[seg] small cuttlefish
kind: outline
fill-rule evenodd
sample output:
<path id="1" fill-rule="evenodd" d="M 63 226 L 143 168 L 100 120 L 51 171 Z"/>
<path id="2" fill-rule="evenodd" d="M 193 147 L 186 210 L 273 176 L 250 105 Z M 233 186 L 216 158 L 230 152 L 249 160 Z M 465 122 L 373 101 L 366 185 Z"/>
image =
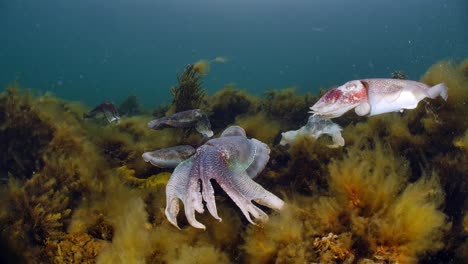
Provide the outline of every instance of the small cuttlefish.
<path id="1" fill-rule="evenodd" d="M 213 136 L 213 132 L 211 129 L 211 125 L 209 120 L 206 114 L 199 109 L 194 109 L 176 113 L 170 116 L 160 118 L 153 120 L 148 123 L 148 127 L 155 130 L 159 130 L 168 127 L 184 128 L 195 127 L 196 130 L 204 136 L 208 138 Z"/>
<path id="2" fill-rule="evenodd" d="M 104 101 L 104 102 L 97 106 L 92 110 L 89 112 L 83 114 L 83 118 L 90 118 L 95 116 L 100 113 L 101 113 L 105 116 L 109 123 L 115 122 L 119 122 L 120 118 L 120 116 L 116 106 L 111 102 L 109 101 Z"/>
<path id="3" fill-rule="evenodd" d="M 448 96 L 448 89 L 444 82 L 431 87 L 423 83 L 409 80 L 389 79 L 363 79 L 350 81 L 341 86 L 332 89 L 325 93 L 311 108 L 311 113 L 327 118 L 335 118 L 340 116 L 354 108 L 357 115 L 363 116 L 366 115 L 371 116 L 389 112 L 402 111 L 405 109 L 412 109 L 416 108 L 419 102 L 426 97 L 433 99 L 440 95 L 446 101 Z"/>
<path id="4" fill-rule="evenodd" d="M 327 147 L 334 148 L 344 146 L 345 142 L 341 134 L 342 128 L 337 124 L 333 122 L 329 119 L 320 117 L 321 116 L 313 115 L 308 118 L 308 123 L 299 129 L 294 131 L 289 131 L 281 133 L 282 137 L 279 144 L 284 146 L 290 144 L 295 141 L 298 136 L 309 135 L 316 139 L 318 139 L 321 135 L 326 134 L 331 135 L 333 142 L 333 144 Z"/>

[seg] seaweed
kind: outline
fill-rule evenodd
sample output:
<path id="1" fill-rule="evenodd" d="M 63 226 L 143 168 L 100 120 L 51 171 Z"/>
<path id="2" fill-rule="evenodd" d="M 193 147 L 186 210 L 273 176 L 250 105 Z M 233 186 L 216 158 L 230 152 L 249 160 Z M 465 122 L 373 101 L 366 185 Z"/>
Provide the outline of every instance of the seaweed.
<path id="1" fill-rule="evenodd" d="M 203 74 L 196 68 L 194 64 L 188 64 L 185 68 L 182 74 L 177 74 L 177 85 L 171 88 L 171 93 L 173 97 L 172 104 L 167 114 L 171 114 L 181 112 L 187 110 L 201 108 L 201 105 L 205 96 L 205 91 L 202 87 L 202 78 Z"/>
<path id="2" fill-rule="evenodd" d="M 211 96 L 208 101 L 208 111 L 210 114 L 210 120 L 214 131 L 219 131 L 234 123 L 235 119 L 239 116 L 245 114 L 257 112 L 259 103 L 257 99 L 249 95 L 244 91 L 236 89 L 232 85 L 228 85 Z"/>
<path id="3" fill-rule="evenodd" d="M 241 126 L 245 130 L 248 137 L 255 138 L 263 142 L 268 144 L 272 144 L 275 137 L 280 131 L 280 125 L 278 121 L 268 119 L 264 113 L 260 112 L 253 115 L 248 115 L 238 116 L 236 119 L 235 124 Z"/>
<path id="4" fill-rule="evenodd" d="M 391 75 L 390 75 L 392 79 L 397 79 L 406 80 L 408 79 L 408 75 L 403 71 L 400 70 L 396 70 L 392 72 Z"/>
<path id="5" fill-rule="evenodd" d="M 141 106 L 139 102 L 137 97 L 134 95 L 130 95 L 118 106 L 118 110 L 122 115 L 133 116 L 138 115 L 142 113 Z"/>
<path id="6" fill-rule="evenodd" d="M 92 145 L 87 142 L 78 112 L 69 112 L 75 107 L 49 96 L 45 96 L 32 100 L 27 93 L 23 94 L 18 93 L 14 95 L 9 91 L 1 97 L 9 96 L 3 105 L 18 105 L 22 107 L 8 108 L 9 118 L 20 118 L 15 123 L 13 119 L 3 124 L 5 129 L 22 129 L 9 144 L 20 142 L 34 142 L 29 145 L 23 145 L 24 152 L 30 152 L 32 157 L 36 157 L 40 162 L 41 166 L 30 165 L 28 170 L 33 172 L 25 177 L 16 177 L 12 172 L 7 184 L 1 193 L 2 201 L 6 203 L 1 209 L 7 212 L 1 212 L 2 236 L 12 245 L 12 249 L 16 252 L 24 252 L 23 257 L 36 259 L 40 262 L 51 262 L 45 246 L 50 242 L 61 240 L 66 234 L 66 228 L 70 220 L 72 210 L 77 207 L 82 198 L 87 196 L 98 188 L 97 182 L 106 174 L 100 164 L 101 159 Z M 45 139 L 36 137 L 37 131 L 48 131 L 47 144 L 36 144 Z M 25 130 L 30 126 L 32 130 Z M 31 250 L 25 251 L 26 247 Z"/>
<path id="7" fill-rule="evenodd" d="M 49 124 L 42 122 L 37 109 L 32 102 L 33 101 L 31 93 L 27 92 L 20 92 L 18 86 L 14 85 L 9 87 L 0 95 L 0 139 L 3 149 L 0 153 L 0 176 L 3 180 L 7 180 L 9 174 L 13 175 L 17 178 L 26 179 L 31 177 L 34 171 L 40 170 L 43 165 L 41 157 L 41 152 L 49 143 L 53 136 L 53 129 Z"/>
<path id="8" fill-rule="evenodd" d="M 78 234 L 68 234 L 64 236 L 61 240 L 57 240 L 47 241 L 45 247 L 45 251 L 47 252 L 47 256 L 51 263 L 95 263 L 97 257 L 106 245 L 104 241 L 95 238 L 85 233 L 80 233 Z"/>
<path id="9" fill-rule="evenodd" d="M 193 67 L 194 71 L 202 75 L 206 75 L 209 72 L 210 68 L 210 62 L 206 60 L 199 60 L 193 64 Z"/>
<path id="10" fill-rule="evenodd" d="M 279 122 L 284 123 L 284 130 L 290 130 L 293 128 L 297 128 L 307 123 L 307 120 L 310 114 L 308 114 L 309 108 L 317 98 L 308 93 L 301 95 L 297 95 L 295 92 L 295 88 L 287 88 L 280 90 L 268 90 L 265 94 L 265 98 L 262 102 L 262 109 L 267 113 L 268 117 Z"/>
<path id="11" fill-rule="evenodd" d="M 443 235 L 450 226 L 444 213 L 440 210 L 444 196 L 436 175 L 422 176 L 416 183 L 409 183 L 406 162 L 398 157 L 376 141 L 374 147 L 366 145 L 354 145 L 343 158 L 332 161 L 328 167 L 328 193 L 315 197 L 302 197 L 294 194 L 288 208 L 276 215 L 261 229 L 249 227 L 245 238 L 246 242 L 243 246 L 247 262 L 264 263 L 306 263 L 313 262 L 336 263 L 351 263 L 368 261 L 398 263 L 416 263 L 422 255 L 435 252 L 443 247 Z"/>
<path id="12" fill-rule="evenodd" d="M 159 118 L 165 116 L 165 113 L 169 111 L 170 105 L 168 104 L 162 104 L 164 105 L 159 105 L 155 108 L 153 110 L 151 113 L 152 116 L 156 118 Z"/>

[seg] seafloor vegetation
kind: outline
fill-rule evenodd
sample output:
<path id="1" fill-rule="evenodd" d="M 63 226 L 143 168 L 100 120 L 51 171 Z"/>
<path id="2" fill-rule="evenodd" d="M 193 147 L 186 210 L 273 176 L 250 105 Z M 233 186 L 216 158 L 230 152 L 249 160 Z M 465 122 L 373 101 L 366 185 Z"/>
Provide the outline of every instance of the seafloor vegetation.
<path id="1" fill-rule="evenodd" d="M 300 138 L 289 148 L 278 145 L 280 132 L 298 128 L 306 123 L 308 107 L 318 99 L 311 94 L 297 95 L 293 89 L 270 91 L 260 98 L 228 86 L 209 96 L 203 91 L 201 79 L 207 68 L 189 66 L 178 77 L 178 84 L 171 90 L 174 98 L 171 106 L 158 108 L 151 113 L 158 115 L 198 107 L 209 113 L 215 135 L 232 123 L 242 126 L 249 136 L 267 143 L 272 150 L 270 162 L 256 181 L 285 200 L 288 205 L 280 212 L 270 212 L 270 221 L 262 226 L 250 225 L 235 205 L 220 189 L 216 188 L 218 211 L 224 221 L 218 222 L 206 213 L 196 217 L 208 227 L 205 232 L 188 226 L 183 215 L 179 217 L 180 230 L 169 224 L 164 215 L 165 199 L 165 185 L 172 171 L 151 166 L 140 157 L 143 152 L 184 143 L 198 145 L 202 139 L 198 133 L 179 129 L 149 130 L 145 124 L 154 117 L 138 105 L 137 97 L 129 97 L 121 105 L 124 115 L 119 123 L 107 124 L 98 120 L 83 120 L 82 115 L 88 108 L 77 103 L 64 101 L 51 95 L 35 96 L 13 84 L 0 95 L 0 188 L 1 261 L 36 263 L 318 263 L 468 263 L 468 59 L 460 63 L 442 61 L 432 66 L 420 79 L 431 86 L 444 81 L 449 88 L 449 100 L 423 100 L 417 109 L 365 118 L 351 113 L 335 120 L 344 128 L 345 147 L 336 149 L 327 148 L 332 139 L 325 137 L 316 140 L 310 137 Z"/>

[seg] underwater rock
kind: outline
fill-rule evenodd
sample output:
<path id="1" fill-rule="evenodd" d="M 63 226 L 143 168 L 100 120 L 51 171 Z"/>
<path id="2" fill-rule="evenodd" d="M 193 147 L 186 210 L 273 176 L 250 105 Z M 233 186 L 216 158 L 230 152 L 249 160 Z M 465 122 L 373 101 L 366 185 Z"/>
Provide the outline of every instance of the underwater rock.
<path id="1" fill-rule="evenodd" d="M 90 118 L 95 116 L 100 113 L 103 113 L 109 123 L 111 123 L 115 121 L 117 122 L 120 120 L 120 116 L 118 111 L 116 107 L 113 103 L 109 101 L 105 101 L 99 105 L 89 112 L 83 114 L 83 118 Z"/>
<path id="2" fill-rule="evenodd" d="M 148 127 L 155 130 L 158 130 L 169 127 L 183 128 L 187 128 L 195 126 L 195 129 L 200 133 L 206 137 L 212 137 L 213 133 L 210 122 L 206 114 L 199 109 L 194 109 L 190 110 L 184 111 L 172 115 L 153 120 L 148 123 Z"/>
<path id="3" fill-rule="evenodd" d="M 214 179 L 236 204 L 241 210 L 250 223 L 255 224 L 251 217 L 252 216 L 262 222 L 267 221 L 268 215 L 251 202 L 253 200 L 262 205 L 278 210 L 282 208 L 284 204 L 282 200 L 252 180 L 263 170 L 269 159 L 270 150 L 267 145 L 255 139 L 249 139 L 245 137 L 245 132 L 241 127 L 231 126 L 224 131 L 220 138 L 211 139 L 197 149 L 193 156 L 179 164 L 175 169 L 166 187 L 166 206 L 165 213 L 167 218 L 174 226 L 178 227 L 176 218 L 180 208 L 178 203 L 179 199 L 183 202 L 187 219 L 190 225 L 196 228 L 205 229 L 205 226 L 195 219 L 195 212 L 204 213 L 204 200 L 208 210 L 215 219 L 222 221 L 218 215 L 214 195 L 214 190 L 209 180 Z"/>
<path id="4" fill-rule="evenodd" d="M 331 89 L 318 100 L 310 109 L 313 114 L 329 118 L 334 118 L 339 117 L 350 110 L 355 109 L 356 114 L 362 116 L 366 115 L 371 116 L 391 112 L 402 111 L 405 109 L 415 109 L 420 101 L 427 97 L 433 99 L 440 95 L 446 101 L 448 96 L 447 87 L 443 82 L 431 87 L 423 83 L 408 80 L 390 79 L 365 79 L 350 81 L 341 86 Z"/>
<path id="5" fill-rule="evenodd" d="M 321 135 L 326 134 L 332 136 L 333 142 L 334 144 L 328 146 L 332 148 L 344 146 L 345 142 L 341 134 L 342 128 L 337 124 L 328 119 L 315 115 L 310 116 L 306 125 L 297 130 L 285 132 L 281 133 L 282 137 L 279 145 L 286 145 L 290 144 L 295 141 L 298 136 L 309 135 L 316 139 L 318 139 Z"/>
<path id="6" fill-rule="evenodd" d="M 174 168 L 178 165 L 183 161 L 187 159 L 195 153 L 195 148 L 189 145 L 181 145 L 173 147 L 160 149 L 150 152 L 146 152 L 142 154 L 142 158 L 147 162 L 150 162 L 152 165 L 163 168 Z"/>

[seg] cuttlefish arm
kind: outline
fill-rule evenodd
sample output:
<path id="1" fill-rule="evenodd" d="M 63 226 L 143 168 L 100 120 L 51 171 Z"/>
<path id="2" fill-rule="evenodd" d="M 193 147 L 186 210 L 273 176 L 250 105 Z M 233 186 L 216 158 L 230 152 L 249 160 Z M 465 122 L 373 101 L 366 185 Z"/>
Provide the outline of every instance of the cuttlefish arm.
<path id="1" fill-rule="evenodd" d="M 252 180 L 265 166 L 269 158 L 269 149 L 267 145 L 255 139 L 249 139 L 245 137 L 245 131 L 239 127 L 232 127 L 225 130 L 222 137 L 210 140 L 198 148 L 193 156 L 179 164 L 174 171 L 166 187 L 166 216 L 173 225 L 177 226 L 177 215 L 179 211 L 179 200 L 183 203 L 187 220 L 192 227 L 204 229 L 206 227 L 195 219 L 195 212 L 203 213 L 205 204 L 207 209 L 214 218 L 221 221 L 217 211 L 213 188 L 211 180 L 215 180 L 236 204 L 250 223 L 256 224 L 256 220 L 262 222 L 267 220 L 269 216 L 252 202 L 253 201 L 277 210 L 282 208 L 284 204 L 282 200 Z"/>
<path id="2" fill-rule="evenodd" d="M 195 173 L 193 170 L 194 159 L 193 157 L 179 164 L 174 171 L 166 187 L 166 205 L 165 214 L 169 222 L 180 229 L 177 223 L 177 216 L 180 209 L 179 200 L 183 202 L 185 214 L 189 224 L 197 228 L 205 229 L 205 226 L 195 219 L 195 212 L 202 213 L 204 212 L 203 201 L 202 195 L 200 191 L 201 185 L 199 181 L 199 177 L 192 177 L 191 175 Z"/>

